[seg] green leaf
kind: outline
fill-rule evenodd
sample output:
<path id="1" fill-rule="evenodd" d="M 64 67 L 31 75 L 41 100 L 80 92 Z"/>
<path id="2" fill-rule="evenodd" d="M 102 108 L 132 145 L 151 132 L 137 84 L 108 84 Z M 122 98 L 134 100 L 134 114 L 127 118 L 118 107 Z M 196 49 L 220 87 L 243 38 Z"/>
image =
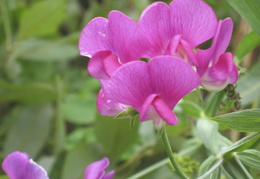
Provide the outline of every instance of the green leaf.
<path id="1" fill-rule="evenodd" d="M 260 35 L 260 18 L 259 14 L 260 4 L 259 0 L 227 0 L 231 5 L 242 17 L 246 19 L 246 20 L 259 35 Z"/>
<path id="2" fill-rule="evenodd" d="M 87 98 L 79 96 L 73 95 L 68 95 L 66 99 L 64 103 L 63 101 L 61 108 L 62 114 L 66 121 L 73 122 L 71 123 L 78 124 L 87 124 L 92 123 L 95 119 L 96 112 L 96 108 L 95 99 L 93 98 Z"/>
<path id="3" fill-rule="evenodd" d="M 133 126 L 131 128 L 129 119 L 113 119 L 113 117 L 110 117 L 97 115 L 95 126 L 95 132 L 97 139 L 102 145 L 105 152 L 112 157 L 119 158 L 121 154 L 125 152 L 136 141 L 138 136 L 138 122 Z"/>
<path id="4" fill-rule="evenodd" d="M 217 154 L 219 147 L 219 141 L 218 124 L 209 120 L 203 118 L 199 118 L 201 119 L 198 119 L 196 127 L 200 138 L 203 142 L 206 148 L 213 154 Z"/>
<path id="5" fill-rule="evenodd" d="M 20 84 L 10 84 L 6 82 L 0 80 L 0 103 L 13 102 L 45 102 L 54 101 L 56 96 L 56 92 L 54 87 L 48 84 L 44 83 L 40 83 Z"/>
<path id="6" fill-rule="evenodd" d="M 20 57 L 24 60 L 43 61 L 55 61 L 68 60 L 76 57 L 79 56 L 78 47 L 74 44 L 72 44 L 68 43 L 66 37 L 65 39 L 55 40 L 47 40 L 32 38 L 33 39 L 28 39 L 24 40 L 17 44 L 17 49 L 16 47 L 13 55 L 16 57 Z"/>
<path id="7" fill-rule="evenodd" d="M 0 176 L 0 179 L 9 179 L 9 177 L 7 176 Z"/>
<path id="8" fill-rule="evenodd" d="M 215 155 L 212 155 L 206 159 L 201 165 L 199 169 L 198 176 L 201 176 L 209 170 L 218 159 L 217 158 Z"/>
<path id="9" fill-rule="evenodd" d="M 241 62 L 241 59 L 255 48 L 260 44 L 260 36 L 253 31 L 251 32 L 244 37 L 237 47 L 236 51 L 235 53 L 238 58 Z"/>
<path id="10" fill-rule="evenodd" d="M 222 89 L 222 91 L 214 93 L 211 93 L 207 98 L 205 102 L 205 114 L 210 117 L 213 116 L 214 116 L 218 113 L 219 107 L 219 106 L 221 103 L 225 95 L 225 93 Z"/>
<path id="11" fill-rule="evenodd" d="M 223 164 L 223 166 L 226 172 L 232 177 L 236 179 L 253 179 L 250 175 L 248 171 L 236 161 L 237 160 L 233 158 Z"/>
<path id="12" fill-rule="evenodd" d="M 259 132 L 260 130 L 260 109 L 249 109 L 245 110 L 231 113 L 229 113 L 212 118 L 211 119 L 215 121 L 232 129 L 242 132 Z"/>
<path id="13" fill-rule="evenodd" d="M 65 13 L 65 5 L 63 0 L 46 0 L 42 1 L 38 1 L 33 4 L 30 8 L 24 10 L 24 11 L 21 15 L 19 27 L 18 37 L 19 39 L 23 39 L 28 37 L 41 36 L 48 35 L 53 33 L 56 32 L 58 27 L 64 19 L 66 14 Z"/>
<path id="14" fill-rule="evenodd" d="M 190 117 L 192 117 L 196 118 L 200 117 L 203 112 L 203 111 L 196 103 L 189 101 L 183 100 L 179 103 L 177 104 L 184 110 L 181 112 Z"/>
<path id="15" fill-rule="evenodd" d="M 259 100 L 260 98 L 260 92 L 259 94 L 260 88 L 260 82 L 259 78 L 260 74 L 260 62 L 259 62 L 253 66 L 247 74 L 239 79 L 237 83 L 237 91 L 240 93 L 242 106 L 246 106 L 250 104 L 255 101 Z"/>
<path id="16" fill-rule="evenodd" d="M 7 132 L 7 137 L 4 146 L 4 155 L 8 154 L 15 151 L 19 151 L 29 153 L 30 157 L 33 158 L 38 154 L 43 147 L 45 143 L 50 131 L 53 112 L 52 106 L 49 104 L 43 104 L 41 105 L 32 105 L 24 106 L 19 113 L 16 118 L 13 119 L 13 124 L 8 133 Z"/>
<path id="17" fill-rule="evenodd" d="M 250 147 L 260 139 L 260 133 L 253 133 L 245 137 L 231 145 L 227 147 L 223 147 L 220 153 L 221 153 L 221 155 L 225 154 L 226 155 L 232 154 L 234 152 L 239 152 L 249 148 Z"/>
<path id="18" fill-rule="evenodd" d="M 81 144 L 75 147 L 75 148 L 67 153 L 64 163 L 62 171 L 62 179 L 80 179 L 84 178 L 84 172 L 87 166 L 93 162 L 100 160 L 104 157 L 102 156 L 98 156 L 97 150 L 92 146 L 83 144 Z"/>
<path id="19" fill-rule="evenodd" d="M 238 151 L 237 156 L 241 161 L 241 162 L 250 167 L 258 169 L 260 168 L 260 151 L 253 149 L 247 149 L 249 150 L 245 150 L 241 152 L 239 152 Z"/>

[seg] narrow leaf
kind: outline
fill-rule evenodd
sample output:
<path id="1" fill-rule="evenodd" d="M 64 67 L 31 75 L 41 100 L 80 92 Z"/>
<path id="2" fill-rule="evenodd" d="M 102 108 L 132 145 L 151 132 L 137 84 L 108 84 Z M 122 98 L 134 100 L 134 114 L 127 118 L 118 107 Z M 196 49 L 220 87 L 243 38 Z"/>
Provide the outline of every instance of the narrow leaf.
<path id="1" fill-rule="evenodd" d="M 232 129 L 242 132 L 259 132 L 260 130 L 260 109 L 249 109 L 241 111 L 226 114 L 222 115 L 213 118 L 211 119 Z"/>
<path id="2" fill-rule="evenodd" d="M 241 152 L 239 152 L 238 151 L 237 156 L 241 161 L 241 162 L 250 167 L 258 169 L 260 168 L 260 151 L 253 149 L 247 149 L 249 150 L 245 150 Z"/>

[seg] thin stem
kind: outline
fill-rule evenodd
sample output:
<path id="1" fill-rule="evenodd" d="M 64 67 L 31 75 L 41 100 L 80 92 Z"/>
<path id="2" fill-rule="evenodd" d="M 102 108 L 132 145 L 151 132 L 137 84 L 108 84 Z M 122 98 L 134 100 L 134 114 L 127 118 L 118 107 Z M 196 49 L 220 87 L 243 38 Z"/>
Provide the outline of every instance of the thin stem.
<path id="1" fill-rule="evenodd" d="M 218 159 L 218 162 L 214 164 L 215 165 L 208 170 L 208 171 L 198 178 L 196 179 L 204 179 L 212 173 L 223 163 L 224 159 L 222 158 L 221 157 L 219 161 Z"/>
<path id="2" fill-rule="evenodd" d="M 144 176 L 153 171 L 163 166 L 169 162 L 169 159 L 167 158 L 160 161 L 161 162 L 156 163 L 153 165 L 149 167 L 144 170 L 143 170 L 128 178 L 129 179 L 138 179 L 143 176 Z"/>
<path id="3" fill-rule="evenodd" d="M 162 139 L 165 146 L 166 151 L 169 158 L 172 164 L 175 168 L 176 170 L 183 179 L 189 179 L 182 171 L 179 166 L 177 162 L 174 157 L 169 141 L 167 136 L 166 129 L 166 128 L 161 129 L 163 130 L 162 135 Z"/>
<path id="4" fill-rule="evenodd" d="M 5 1 L 4 0 L 0 0 L 1 14 L 2 12 L 3 21 L 6 37 L 6 48 L 9 52 L 11 48 L 11 44 L 12 42 L 11 43 L 12 34 L 11 29 L 10 18 L 8 13 L 8 9 Z"/>

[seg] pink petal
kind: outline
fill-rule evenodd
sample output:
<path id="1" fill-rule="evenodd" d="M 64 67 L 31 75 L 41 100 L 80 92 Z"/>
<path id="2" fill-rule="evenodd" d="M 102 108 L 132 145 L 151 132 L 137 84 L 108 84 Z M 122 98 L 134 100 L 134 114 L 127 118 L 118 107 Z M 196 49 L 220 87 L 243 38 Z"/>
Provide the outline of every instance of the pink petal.
<path id="1" fill-rule="evenodd" d="M 2 164 L 2 168 L 11 179 L 48 179 L 48 177 L 46 171 L 40 166 L 31 160 L 29 158 L 28 154 L 19 152 L 14 152 L 10 154 L 4 159 L 4 160 Z"/>
<path id="2" fill-rule="evenodd" d="M 115 174 L 115 171 L 112 171 L 110 172 L 103 177 L 102 179 L 113 179 Z"/>
<path id="3" fill-rule="evenodd" d="M 104 18 L 100 17 L 96 17 L 98 18 L 95 18 L 88 23 L 81 33 L 79 41 L 79 50 L 81 55 L 83 56 L 92 57 L 95 53 L 99 51 L 110 50 L 111 48 L 109 37 L 108 26 L 108 20 Z"/>
<path id="4" fill-rule="evenodd" d="M 149 76 L 148 67 L 147 63 L 146 63 L 142 61 L 133 61 L 135 62 L 130 62 L 120 67 L 111 77 L 108 89 L 106 90 L 109 99 L 114 99 L 114 100 L 126 105 L 130 105 L 136 109 L 138 111 L 141 109 L 142 103 L 149 94 L 148 91 L 151 90 L 150 87 L 151 86 Z"/>
<path id="5" fill-rule="evenodd" d="M 106 157 L 101 160 L 94 162 L 87 166 L 86 171 L 85 169 L 84 179 L 102 179 L 105 174 L 106 171 L 109 165 L 109 161 Z"/>
<path id="6" fill-rule="evenodd" d="M 170 7 L 171 30 L 172 30 L 174 35 L 182 34 L 182 39 L 183 39 L 189 43 L 192 47 L 194 47 L 198 45 L 211 38 L 214 34 L 217 23 L 217 20 L 214 12 L 211 8 L 211 7 L 201 0 L 174 0 L 170 5 Z"/>
<path id="7" fill-rule="evenodd" d="M 97 108 L 100 114 L 106 116 L 116 116 L 121 112 L 125 110 L 125 108 L 122 104 L 112 100 L 109 100 L 104 93 L 102 89 L 101 89 L 98 94 L 97 101 Z"/>
<path id="8" fill-rule="evenodd" d="M 169 16 L 170 18 L 169 10 L 169 6 L 166 4 L 162 2 L 155 2 L 147 7 L 143 12 L 141 16 L 138 24 L 139 24 L 138 28 L 140 37 L 139 38 L 141 39 L 137 45 L 140 45 L 144 52 L 143 57 L 149 58 L 155 56 L 164 54 L 164 53 L 167 49 L 168 44 L 171 38 L 171 30 L 169 24 Z"/>
<path id="9" fill-rule="evenodd" d="M 137 27 L 137 23 L 131 19 L 129 17 L 118 11 L 111 11 L 109 14 L 109 20 L 108 27 L 110 31 L 109 35 L 111 39 L 112 45 L 112 52 L 118 55 L 120 62 L 125 63 L 134 60 L 138 60 L 138 54 L 136 54 L 136 52 L 134 48 L 135 47 L 133 43 L 134 38 L 134 34 L 136 31 Z"/>
<path id="10" fill-rule="evenodd" d="M 218 62 L 208 69 L 201 79 L 202 80 L 202 84 L 207 90 L 214 91 L 219 91 L 225 88 L 227 84 L 231 83 L 235 83 L 238 77 L 238 72 L 236 66 L 233 61 L 233 57 L 231 53 L 224 53 L 224 54 L 220 56 Z M 232 82 L 231 80 L 232 78 Z"/>
<path id="11" fill-rule="evenodd" d="M 209 49 L 203 50 L 198 50 L 197 54 L 196 54 L 198 61 L 199 65 L 198 66 L 198 72 L 201 77 L 205 72 L 207 69 L 210 62 L 214 64 L 217 63 L 218 60 L 221 54 L 223 54 L 227 48 L 229 43 L 231 39 L 233 27 L 233 23 L 231 19 L 229 18 L 224 19 L 226 20 L 220 21 L 219 21 L 217 30 L 215 33 L 212 45 Z"/>
<path id="12" fill-rule="evenodd" d="M 151 79 L 153 79 L 153 89 L 155 93 L 160 94 L 160 97 L 168 104 L 169 108 L 173 109 L 177 102 L 183 97 L 196 87 L 200 85 L 200 78 L 190 65 L 180 59 L 169 56 L 158 56 L 149 61 Z"/>
<path id="13" fill-rule="evenodd" d="M 88 72 L 94 77 L 98 79 L 108 79 L 113 73 L 118 67 L 119 69 L 120 64 L 119 64 L 117 56 L 116 56 L 109 51 L 99 51 L 91 58 L 88 64 Z"/>

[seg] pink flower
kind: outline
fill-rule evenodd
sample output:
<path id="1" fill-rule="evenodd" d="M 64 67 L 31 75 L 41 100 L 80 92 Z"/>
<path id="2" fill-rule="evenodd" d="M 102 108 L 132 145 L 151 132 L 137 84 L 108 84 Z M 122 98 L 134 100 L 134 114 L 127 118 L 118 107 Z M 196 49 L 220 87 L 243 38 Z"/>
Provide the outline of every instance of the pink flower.
<path id="1" fill-rule="evenodd" d="M 130 62 L 120 67 L 111 77 L 108 84 L 104 89 L 104 93 L 106 93 L 107 98 L 125 105 L 131 106 L 139 112 L 141 122 L 149 120 L 153 120 L 156 127 L 159 128 L 165 122 L 171 125 L 177 125 L 178 121 L 175 115 L 172 111 L 179 100 L 196 87 L 200 85 L 200 80 L 197 74 L 189 64 L 180 59 L 169 56 L 161 56 L 151 59 L 148 63 L 141 61 Z"/>
<path id="2" fill-rule="evenodd" d="M 214 12 L 206 3 L 201 0 L 174 0 L 169 6 L 162 2 L 156 2 L 147 7 L 143 12 L 139 21 L 138 26 L 138 33 L 140 40 L 139 44 L 139 48 L 142 48 L 143 50 L 142 56 L 146 58 L 151 58 L 160 55 L 171 55 L 182 59 L 188 62 L 192 65 L 196 65 L 197 63 L 193 48 L 213 37 L 217 24 L 217 20 Z"/>
<path id="3" fill-rule="evenodd" d="M 101 160 L 94 162 L 88 166 L 87 167 L 85 171 L 84 178 L 85 179 L 113 179 L 115 173 L 116 172 L 112 171 L 106 174 L 105 173 L 109 165 L 109 161 L 106 157 Z"/>
<path id="4" fill-rule="evenodd" d="M 227 48 L 231 38 L 233 28 L 233 24 L 232 19 L 228 18 L 222 21 L 219 21 L 217 29 L 215 33 L 212 45 L 209 49 L 203 50 L 198 50 L 196 57 L 198 60 L 197 71 L 201 78 L 202 86 L 206 89 L 210 91 L 219 91 L 225 88 L 228 84 L 232 84 L 236 82 L 238 78 L 238 70 L 235 63 L 234 63 L 232 54 L 230 52 L 224 53 Z"/>
<path id="5" fill-rule="evenodd" d="M 100 79 L 106 79 L 122 64 L 129 62 L 129 61 L 138 60 L 139 56 L 138 52 L 135 47 L 134 42 L 137 23 L 122 13 L 117 11 L 111 11 L 109 14 L 107 19 L 100 17 L 95 18 L 88 23 L 81 33 L 79 41 L 79 46 L 80 54 L 91 58 L 89 62 L 88 69 L 89 73 L 94 77 Z"/>
<path id="6" fill-rule="evenodd" d="M 5 158 L 2 164 L 2 167 L 3 169 L 10 178 L 11 179 L 48 179 L 48 177 L 46 172 L 42 167 L 37 164 L 31 159 L 30 160 L 28 154 L 19 152 L 18 151 L 10 154 Z"/>

